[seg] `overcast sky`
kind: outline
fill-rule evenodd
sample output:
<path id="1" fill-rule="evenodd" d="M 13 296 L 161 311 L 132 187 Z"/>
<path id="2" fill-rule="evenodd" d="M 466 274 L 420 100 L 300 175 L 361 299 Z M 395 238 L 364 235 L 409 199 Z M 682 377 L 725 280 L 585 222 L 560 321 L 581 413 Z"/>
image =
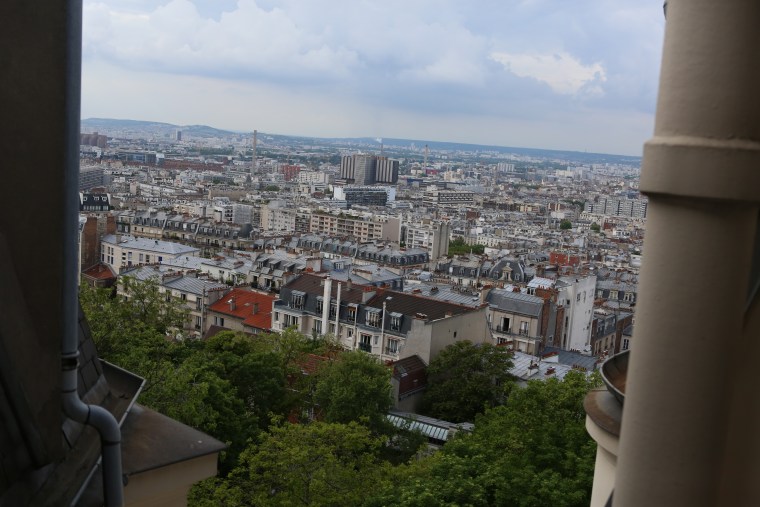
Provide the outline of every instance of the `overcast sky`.
<path id="1" fill-rule="evenodd" d="M 642 143 L 651 136 L 664 25 L 661 1 L 637 0 L 345 0 L 84 0 L 82 118 L 105 117 L 161 121 L 179 124 L 204 124 L 227 129 L 323 137 L 391 137 L 640 155 Z"/>

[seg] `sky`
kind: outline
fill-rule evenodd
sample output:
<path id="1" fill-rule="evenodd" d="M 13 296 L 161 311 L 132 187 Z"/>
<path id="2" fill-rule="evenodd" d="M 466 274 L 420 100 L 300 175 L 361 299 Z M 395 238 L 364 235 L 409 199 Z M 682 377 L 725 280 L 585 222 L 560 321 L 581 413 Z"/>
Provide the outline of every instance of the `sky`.
<path id="1" fill-rule="evenodd" d="M 662 1 L 638 0 L 345 0 L 84 0 L 82 83 L 82 118 L 99 117 L 159 121 L 181 125 L 202 124 L 225 129 L 320 137 L 401 138 L 634 155 L 641 155 L 643 142 L 652 136 L 664 26 Z"/>

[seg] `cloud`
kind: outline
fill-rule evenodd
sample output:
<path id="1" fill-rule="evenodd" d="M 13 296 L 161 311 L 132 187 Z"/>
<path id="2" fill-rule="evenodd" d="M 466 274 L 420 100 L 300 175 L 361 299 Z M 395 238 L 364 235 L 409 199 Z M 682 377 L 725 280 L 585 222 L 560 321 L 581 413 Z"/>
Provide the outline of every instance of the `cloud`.
<path id="1" fill-rule="evenodd" d="M 602 90 L 600 83 L 606 81 L 605 70 L 599 62 L 588 65 L 584 65 L 577 59 L 565 52 L 559 52 L 551 54 L 512 54 L 500 52 L 495 52 L 490 55 L 491 59 L 502 64 L 506 69 L 518 76 L 532 78 L 547 84 L 556 93 L 573 95 L 585 90 L 590 93 L 601 94 Z M 591 83 L 597 83 L 593 86 L 589 87 Z"/>
<path id="2" fill-rule="evenodd" d="M 171 83 L 215 82 L 214 90 L 223 89 L 222 82 L 240 91 L 239 103 L 270 101 L 266 110 L 290 110 L 303 122 L 312 115 L 327 129 L 333 121 L 362 128 L 362 114 L 372 116 L 371 131 L 359 131 L 356 135 L 393 136 L 393 118 L 416 118 L 421 128 L 451 129 L 453 136 L 465 131 L 491 133 L 478 125 L 493 124 L 493 120 L 477 122 L 475 118 L 503 118 L 504 122 L 551 121 L 560 110 L 570 122 L 589 111 L 606 120 L 614 110 L 622 126 L 625 114 L 650 115 L 654 110 L 663 25 L 661 6 L 635 0 L 531 0 L 475 0 L 465 3 L 452 0 L 155 0 L 84 0 L 83 71 L 89 90 L 97 89 L 96 76 L 105 87 L 106 69 L 127 86 L 118 88 L 125 94 L 111 97 L 128 115 L 140 105 L 151 103 L 156 110 L 170 98 L 128 92 L 137 88 L 135 81 L 149 75 L 156 89 L 172 89 Z M 192 97 L 186 94 L 188 112 L 201 110 L 200 104 L 218 100 L 206 94 Z M 445 125 L 442 117 L 476 122 L 471 125 Z M 333 119 L 326 113 L 325 104 L 342 111 Z M 599 125 L 606 137 L 611 126 Z M 207 121 L 200 114 L 195 124 Z M 215 118 L 234 113 L 222 111 Z M 298 112 L 288 106 L 299 103 Z M 403 116 L 389 111 L 405 111 Z"/>

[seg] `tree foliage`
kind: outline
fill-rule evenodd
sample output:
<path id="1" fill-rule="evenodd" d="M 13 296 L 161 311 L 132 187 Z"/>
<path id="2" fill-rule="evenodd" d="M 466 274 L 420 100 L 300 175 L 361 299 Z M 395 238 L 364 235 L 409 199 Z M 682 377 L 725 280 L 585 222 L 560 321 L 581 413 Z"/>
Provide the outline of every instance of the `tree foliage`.
<path id="1" fill-rule="evenodd" d="M 590 229 L 595 232 L 600 232 L 601 228 L 599 224 L 595 222 L 594 222 L 590 225 Z"/>
<path id="2" fill-rule="evenodd" d="M 241 464 L 231 475 L 228 481 L 216 481 L 195 490 L 190 503 L 200 506 L 209 505 L 250 506 L 259 505 L 288 506 L 298 505 L 313 506 L 351 506 L 360 505 L 368 491 L 381 485 L 386 485 L 389 465 L 378 458 L 378 454 L 385 440 L 372 435 L 368 428 L 354 422 L 347 424 L 316 422 L 309 424 L 288 424 L 272 427 L 259 443 L 251 445 L 241 456 Z"/>
<path id="3" fill-rule="evenodd" d="M 428 384 L 423 399 L 423 412 L 434 417 L 454 422 L 474 421 L 476 414 L 483 412 L 487 406 L 494 406 L 503 402 L 506 388 L 509 384 L 511 377 L 508 372 L 512 365 L 511 354 L 506 348 L 494 346 L 490 344 L 475 344 L 466 340 L 449 345 L 432 360 L 428 368 Z"/>
<path id="4" fill-rule="evenodd" d="M 442 506 L 469 505 L 474 506 L 511 505 L 527 507 L 560 506 L 587 506 L 590 500 L 596 446 L 585 430 L 585 414 L 582 404 L 585 393 L 598 382 L 596 377 L 588 378 L 581 372 L 570 372 L 563 380 L 531 381 L 525 389 L 513 388 L 505 405 L 494 408 L 477 418 L 473 434 L 459 434 L 436 454 L 424 460 L 411 463 L 401 475 L 402 481 L 385 490 L 380 489 L 368 500 L 367 505 Z"/>
<path id="5" fill-rule="evenodd" d="M 560 229 L 563 230 L 567 230 L 572 229 L 572 223 L 570 220 L 564 219 L 560 222 Z"/>
<path id="6" fill-rule="evenodd" d="M 317 375 L 314 398 L 325 421 L 330 422 L 347 423 L 361 421 L 378 431 L 385 422 L 385 417 L 392 404 L 390 380 L 391 373 L 389 368 L 380 363 L 376 358 L 363 352 L 355 351 L 342 353 L 336 360 L 325 363 Z"/>
<path id="7" fill-rule="evenodd" d="M 449 243 L 448 256 L 463 255 L 473 253 L 478 255 L 483 254 L 485 249 L 485 245 L 479 244 L 470 245 L 465 243 L 464 238 L 459 237 L 450 241 Z"/>

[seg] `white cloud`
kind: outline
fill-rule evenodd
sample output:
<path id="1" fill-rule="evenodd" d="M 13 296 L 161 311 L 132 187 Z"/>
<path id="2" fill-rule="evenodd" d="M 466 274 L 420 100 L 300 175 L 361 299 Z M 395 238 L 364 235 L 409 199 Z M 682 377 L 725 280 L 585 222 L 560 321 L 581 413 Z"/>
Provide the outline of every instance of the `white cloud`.
<path id="1" fill-rule="evenodd" d="M 654 108 L 663 24 L 661 6 L 637 0 L 535 0 L 475 0 L 465 3 L 452 0 L 109 0 L 84 0 L 83 62 L 84 102 L 88 115 L 131 117 L 139 111 L 166 111 L 168 122 L 181 117 L 188 123 L 209 123 L 224 128 L 238 128 L 259 111 L 262 128 L 269 121 L 280 126 L 282 117 L 295 127 L 277 129 L 295 134 L 313 123 L 328 132 L 380 137 L 399 132 L 398 120 L 406 122 L 403 128 L 417 137 L 458 140 L 465 132 L 493 143 L 493 122 L 507 122 L 513 127 L 533 121 L 544 125 L 561 113 L 568 130 L 604 140 L 628 121 L 625 115 L 650 118 Z M 555 130 L 525 129 L 537 138 L 530 145 L 552 147 L 563 141 L 552 137 Z M 601 118 L 598 130 L 577 127 L 582 116 Z M 237 90 L 235 102 L 214 95 Z M 636 147 L 647 137 L 618 142 Z"/>
<path id="2" fill-rule="evenodd" d="M 606 81 L 606 73 L 601 63 L 594 63 L 590 65 L 584 65 L 577 59 L 565 52 L 560 52 L 548 54 L 515 54 L 500 52 L 495 52 L 490 55 L 491 59 L 503 65 L 507 70 L 520 77 L 532 78 L 547 84 L 557 93 L 572 95 L 583 91 L 589 94 L 597 95 L 603 93 L 600 83 Z"/>

